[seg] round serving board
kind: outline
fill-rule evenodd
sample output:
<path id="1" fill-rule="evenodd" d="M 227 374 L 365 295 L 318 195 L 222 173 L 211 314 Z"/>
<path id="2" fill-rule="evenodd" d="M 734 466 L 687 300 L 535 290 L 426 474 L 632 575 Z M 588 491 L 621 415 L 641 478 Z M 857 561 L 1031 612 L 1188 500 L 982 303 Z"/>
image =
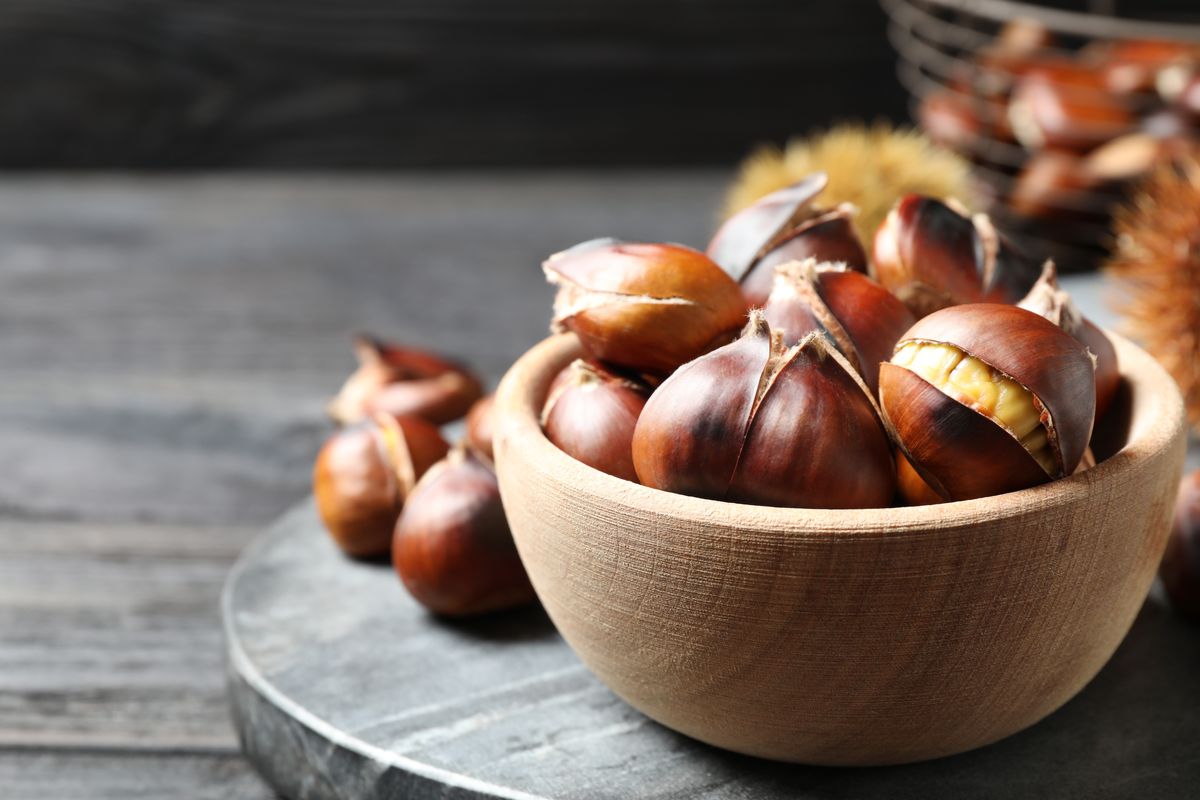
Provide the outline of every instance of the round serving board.
<path id="1" fill-rule="evenodd" d="M 660 727 L 623 703 L 584 668 L 538 608 L 467 621 L 447 621 L 432 617 L 406 595 L 388 564 L 355 562 L 340 555 L 323 532 L 310 502 L 289 512 L 247 550 L 230 575 L 222 599 L 232 710 L 244 751 L 274 788 L 289 798 L 699 798 L 1139 796 L 1192 798 L 1200 773 L 1200 626 L 1184 623 L 1153 595 L 1113 660 L 1081 694 L 1045 721 L 1003 742 L 971 753 L 923 764 L 871 769 L 816 768 L 767 762 L 714 749 Z"/>

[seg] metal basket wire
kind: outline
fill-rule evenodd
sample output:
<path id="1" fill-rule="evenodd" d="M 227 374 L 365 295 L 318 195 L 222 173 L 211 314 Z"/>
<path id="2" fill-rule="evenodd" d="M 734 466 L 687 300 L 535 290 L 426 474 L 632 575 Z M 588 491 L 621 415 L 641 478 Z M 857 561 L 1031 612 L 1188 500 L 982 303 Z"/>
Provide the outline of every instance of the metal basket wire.
<path id="1" fill-rule="evenodd" d="M 910 95 L 910 112 L 916 121 L 920 104 L 934 93 L 955 95 L 972 109 L 981 124 L 981 133 L 958 143 L 957 149 L 971 160 L 979 192 L 998 224 L 1032 251 L 1055 258 L 1064 270 L 1092 269 L 1105 254 L 1108 241 L 1108 213 L 1121 196 L 1110 191 L 1081 191 L 1056 200 L 1065 217 L 1047 225 L 1045 220 L 1031 220 L 1014 213 L 1006 203 L 1017 177 L 1033 153 L 1021 144 L 989 133 L 1007 124 L 1008 106 L 981 96 L 977 90 L 979 79 L 1016 81 L 1017 75 L 991 63 L 984 74 L 979 58 L 1008 22 L 1019 19 L 1036 22 L 1053 35 L 1053 44 L 1039 48 L 1039 56 L 1070 58 L 1099 43 L 1133 40 L 1180 41 L 1200 44 L 1200 3 L 1191 8 L 1137 5 L 1138 18 L 1118 15 L 1115 0 L 1075 3 L 1080 8 L 1063 8 L 1006 0 L 880 0 L 890 20 L 888 35 L 898 54 L 897 76 Z M 1078 99 L 1087 101 L 1086 90 L 1080 89 Z"/>

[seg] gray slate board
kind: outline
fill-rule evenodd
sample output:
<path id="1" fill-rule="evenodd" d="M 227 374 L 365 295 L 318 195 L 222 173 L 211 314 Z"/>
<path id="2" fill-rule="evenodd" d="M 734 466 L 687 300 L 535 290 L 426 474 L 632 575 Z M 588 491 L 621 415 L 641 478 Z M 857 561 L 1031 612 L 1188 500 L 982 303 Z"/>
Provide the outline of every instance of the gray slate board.
<path id="1" fill-rule="evenodd" d="M 387 564 L 355 562 L 340 556 L 321 528 L 310 502 L 294 508 L 248 550 L 231 574 L 222 599 L 234 720 L 247 755 L 274 787 L 290 797 L 343 799 L 464 797 L 627 798 L 993 797 L 1193 797 L 1200 770 L 1200 631 L 1177 618 L 1152 596 L 1114 659 L 1079 697 L 1038 726 L 989 748 L 935 762 L 878 769 L 831 769 L 779 764 L 720 751 L 681 736 L 649 720 L 618 699 L 585 669 L 537 608 L 470 621 L 444 622 L 424 612 L 403 590 Z"/>

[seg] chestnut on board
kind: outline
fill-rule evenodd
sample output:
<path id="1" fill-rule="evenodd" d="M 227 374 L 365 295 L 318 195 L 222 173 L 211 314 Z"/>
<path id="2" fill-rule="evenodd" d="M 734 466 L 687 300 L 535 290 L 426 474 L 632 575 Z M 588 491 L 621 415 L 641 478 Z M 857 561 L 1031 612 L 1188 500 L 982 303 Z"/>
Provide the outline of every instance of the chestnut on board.
<path id="1" fill-rule="evenodd" d="M 360 335 L 355 338 L 354 347 L 359 366 L 327 406 L 327 413 L 338 424 L 346 425 L 355 423 L 377 412 L 398 416 L 417 416 L 437 425 L 459 419 L 482 394 L 482 387 L 478 379 L 462 366 L 427 352 L 393 345 L 374 338 Z"/>
<path id="2" fill-rule="evenodd" d="M 664 375 L 727 340 L 745 321 L 746 305 L 737 284 L 704 254 L 680 245 L 657 243 L 630 243 L 598 238 L 552 256 L 542 265 L 548 281 L 558 287 L 551 330 L 576 332 L 585 351 L 594 358 L 635 371 Z"/>
<path id="3" fill-rule="evenodd" d="M 1168 595 L 1174 607 L 1185 616 L 1200 620 L 1200 471 L 1195 471 L 1184 477 L 1179 490 L 1172 528 L 1163 560 L 1160 566 L 1160 575 Z"/>
<path id="4" fill-rule="evenodd" d="M 879 363 L 890 358 L 897 339 L 916 321 L 907 307 L 883 287 L 865 275 L 848 269 L 842 264 L 819 264 L 810 259 L 803 262 L 791 262 L 776 267 L 774 287 L 763 309 L 764 316 L 772 329 L 780 333 L 785 346 L 793 346 L 813 330 L 824 333 L 859 374 L 873 394 L 877 391 Z"/>
<path id="5" fill-rule="evenodd" d="M 395 526 L 392 554 L 394 567 L 411 596 L 434 613 L 451 616 L 475 615 L 525 605 L 536 598 L 516 550 L 501 503 L 497 481 L 492 465 L 470 450 L 459 445 L 443 460 L 431 467 L 412 492 Z"/>
<path id="6" fill-rule="evenodd" d="M 897 446 L 934 491 L 948 500 L 963 500 L 1015 491 L 1068 475 L 1076 468 L 1088 445 L 1095 415 L 1095 381 L 1092 357 L 1081 343 L 1053 323 L 1025 309 L 999 304 L 972 304 L 943 309 L 920 321 L 900 339 L 892 360 L 880 369 L 880 400 L 885 421 Z"/>
<path id="7" fill-rule="evenodd" d="M 843 204 L 831 209 L 820 209 L 812 203 L 828 182 L 827 174 L 818 172 L 766 196 L 729 218 L 714 235 L 707 249 L 708 255 L 739 283 L 748 306 L 762 306 L 771 290 L 774 266 L 790 261 L 814 258 L 819 261 L 843 261 L 849 268 L 862 272 L 867 270 L 867 254 L 853 226 L 853 218 L 858 212 L 851 204 Z"/>
<path id="8" fill-rule="evenodd" d="M 637 420 L 650 394 L 650 388 L 634 378 L 618 374 L 597 362 L 577 359 L 565 368 L 554 381 L 542 411 L 541 422 L 548 439 L 563 451 L 577 460 L 603 472 L 633 482 L 638 482 L 632 459 L 632 439 Z"/>
<path id="9" fill-rule="evenodd" d="M 891 502 L 895 487 L 895 470 L 891 449 L 868 390 L 849 364 L 820 334 L 813 333 L 788 349 L 758 310 L 753 310 L 742 338 L 680 368 L 657 388 L 641 413 L 633 437 L 633 460 L 640 481 L 647 486 L 683 494 L 755 504 L 823 508 L 883 507 Z"/>
<path id="10" fill-rule="evenodd" d="M 397 516 L 417 481 L 431 465 L 446 455 L 449 447 L 436 427 L 418 418 L 399 418 L 380 412 L 371 418 L 336 432 L 328 439 L 318 454 L 313 471 L 313 489 L 318 513 L 336 544 L 349 555 L 359 557 L 377 556 L 388 553 Z"/>
<path id="11" fill-rule="evenodd" d="M 984 302 L 1016 303 L 1038 279 L 1038 265 L 997 232 L 986 215 L 971 216 L 945 202 L 919 194 L 909 194 L 899 200 L 877 232 L 874 242 L 874 265 L 877 280 L 899 298 L 919 317 L 950 305 Z"/>

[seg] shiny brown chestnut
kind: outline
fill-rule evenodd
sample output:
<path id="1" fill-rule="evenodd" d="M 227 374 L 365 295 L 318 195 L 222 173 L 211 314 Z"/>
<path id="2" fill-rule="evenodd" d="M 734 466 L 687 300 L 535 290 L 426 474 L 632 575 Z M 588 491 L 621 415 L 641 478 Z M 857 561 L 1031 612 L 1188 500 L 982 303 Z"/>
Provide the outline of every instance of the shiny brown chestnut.
<path id="1" fill-rule="evenodd" d="M 462 366 L 425 351 L 401 347 L 370 337 L 361 335 L 354 338 L 354 348 L 359 365 L 326 408 L 328 414 L 337 423 L 343 425 L 353 424 L 377 412 L 400 416 L 416 416 L 435 424 L 441 424 L 459 419 L 482 394 L 482 387 L 478 379 Z"/>
<path id="2" fill-rule="evenodd" d="M 1086 346 L 1095 359 L 1096 415 L 1097 420 L 1103 417 L 1115 396 L 1120 383 L 1120 374 L 1115 347 L 1103 331 L 1080 313 L 1068 293 L 1059 287 L 1056 268 L 1052 261 L 1047 261 L 1043 268 L 1042 275 L 1026 297 L 1021 300 L 1018 306 L 1042 316 L 1062 329 Z"/>
<path id="3" fill-rule="evenodd" d="M 1096 48 L 1095 57 L 1099 64 L 1097 72 L 1102 85 L 1109 91 L 1118 95 L 1126 95 L 1157 90 L 1161 73 L 1167 70 L 1187 67 L 1196 63 L 1199 51 L 1195 43 L 1167 40 L 1145 39 L 1135 39 L 1109 43 Z M 1090 54 L 1084 53 L 1085 58 Z"/>
<path id="4" fill-rule="evenodd" d="M 913 467 L 901 451 L 897 451 L 895 455 L 897 468 L 897 485 L 898 495 L 902 502 L 908 506 L 929 505 L 942 503 L 946 500 L 937 494 Z"/>
<path id="5" fill-rule="evenodd" d="M 1027 149 L 1055 148 L 1083 153 L 1136 127 L 1137 118 L 1131 103 L 1107 90 L 1100 74 L 1086 64 L 1068 62 L 1060 64 L 1040 66 L 1031 70 L 1018 81 L 1009 104 L 1009 121 L 1016 138 Z"/>
<path id="6" fill-rule="evenodd" d="M 919 321 L 898 343 L 894 357 L 880 369 L 880 400 L 885 421 L 894 441 L 919 474 L 943 499 L 964 500 L 1015 491 L 1071 474 L 1087 449 L 1095 414 L 1095 388 L 1093 360 L 1084 346 L 1053 323 L 1025 309 L 999 304 L 972 304 L 943 309 Z"/>
<path id="7" fill-rule="evenodd" d="M 1184 477 L 1179 490 L 1172 528 L 1159 573 L 1174 608 L 1182 614 L 1200 621 L 1200 471 L 1195 471 Z"/>
<path id="8" fill-rule="evenodd" d="M 436 427 L 416 417 L 400 418 L 378 412 L 371 418 L 336 432 L 328 439 L 318 454 L 313 471 L 313 489 L 318 513 L 331 536 L 343 551 L 354 557 L 378 556 L 388 552 L 396 519 L 415 484 L 430 466 L 445 456 L 449 448 Z"/>
<path id="9" fill-rule="evenodd" d="M 1039 275 L 1038 265 L 997 232 L 986 215 L 978 214 L 973 217 L 948 203 L 923 195 L 909 194 L 899 200 L 877 232 L 874 242 L 875 279 L 903 301 L 918 318 L 946 306 L 966 303 L 993 302 L 1014 303 L 1027 293 Z"/>
<path id="10" fill-rule="evenodd" d="M 406 588 L 415 599 L 434 613 L 450 616 L 467 616 L 517 607 L 533 601 L 535 596 L 515 547 L 501 503 L 497 481 L 491 463 L 462 445 L 429 469 L 412 492 L 395 526 L 395 536 L 392 548 L 393 564 Z"/>
<path id="11" fill-rule="evenodd" d="M 632 459 L 632 439 L 637 420 L 650 394 L 649 387 L 634 378 L 616 373 L 597 362 L 578 359 L 565 368 L 553 383 L 542 412 L 541 423 L 547 438 L 570 456 L 596 469 L 626 480 L 638 482 Z"/>
<path id="12" fill-rule="evenodd" d="M 907 307 L 886 289 L 865 275 L 848 269 L 842 264 L 818 264 L 813 258 L 802 262 L 790 262 L 776 267 L 774 287 L 763 309 L 764 316 L 771 328 L 781 334 L 784 346 L 793 346 L 814 330 L 824 333 L 863 379 L 873 395 L 877 391 L 879 364 L 889 358 L 898 339 L 916 320 Z"/>
<path id="13" fill-rule="evenodd" d="M 701 497 L 767 505 L 824 508 L 886 507 L 895 493 L 895 471 L 891 448 L 868 390 L 849 364 L 819 333 L 811 334 L 789 349 L 755 309 L 741 338 L 680 368 L 655 390 L 639 418 L 633 437 L 633 460 L 640 482 L 654 488 Z"/>
<path id="14" fill-rule="evenodd" d="M 680 245 L 657 243 L 631 243 L 602 239 L 587 242 L 550 257 L 542 266 L 549 282 L 557 287 L 552 328 L 556 332 L 571 331 L 577 334 L 585 351 L 594 358 L 631 370 L 664 375 L 727 340 L 743 324 L 747 308 L 737 284 L 704 254 Z"/>
<path id="15" fill-rule="evenodd" d="M 1046 220 L 1103 217 L 1109 205 L 1092 194 L 1101 187 L 1101 182 L 1087 171 L 1084 158 L 1067 152 L 1048 150 L 1034 153 L 1025 163 L 1013 184 L 1008 199 L 1008 205 L 1015 212 L 1025 217 Z"/>
<path id="16" fill-rule="evenodd" d="M 477 401 L 468 412 L 466 419 L 466 430 L 465 437 L 467 444 L 490 461 L 494 459 L 493 439 L 494 401 L 494 394 L 489 394 Z"/>
<path id="17" fill-rule="evenodd" d="M 814 173 L 792 185 L 770 194 L 728 219 L 714 234 L 706 253 L 739 283 L 748 306 L 761 306 L 771 290 L 774 266 L 788 261 L 814 258 L 820 261 L 839 261 L 860 272 L 867 271 L 867 254 L 853 226 L 853 220 L 858 211 L 851 205 L 843 204 L 831 209 L 821 209 L 813 203 L 828 181 L 825 173 Z"/>

